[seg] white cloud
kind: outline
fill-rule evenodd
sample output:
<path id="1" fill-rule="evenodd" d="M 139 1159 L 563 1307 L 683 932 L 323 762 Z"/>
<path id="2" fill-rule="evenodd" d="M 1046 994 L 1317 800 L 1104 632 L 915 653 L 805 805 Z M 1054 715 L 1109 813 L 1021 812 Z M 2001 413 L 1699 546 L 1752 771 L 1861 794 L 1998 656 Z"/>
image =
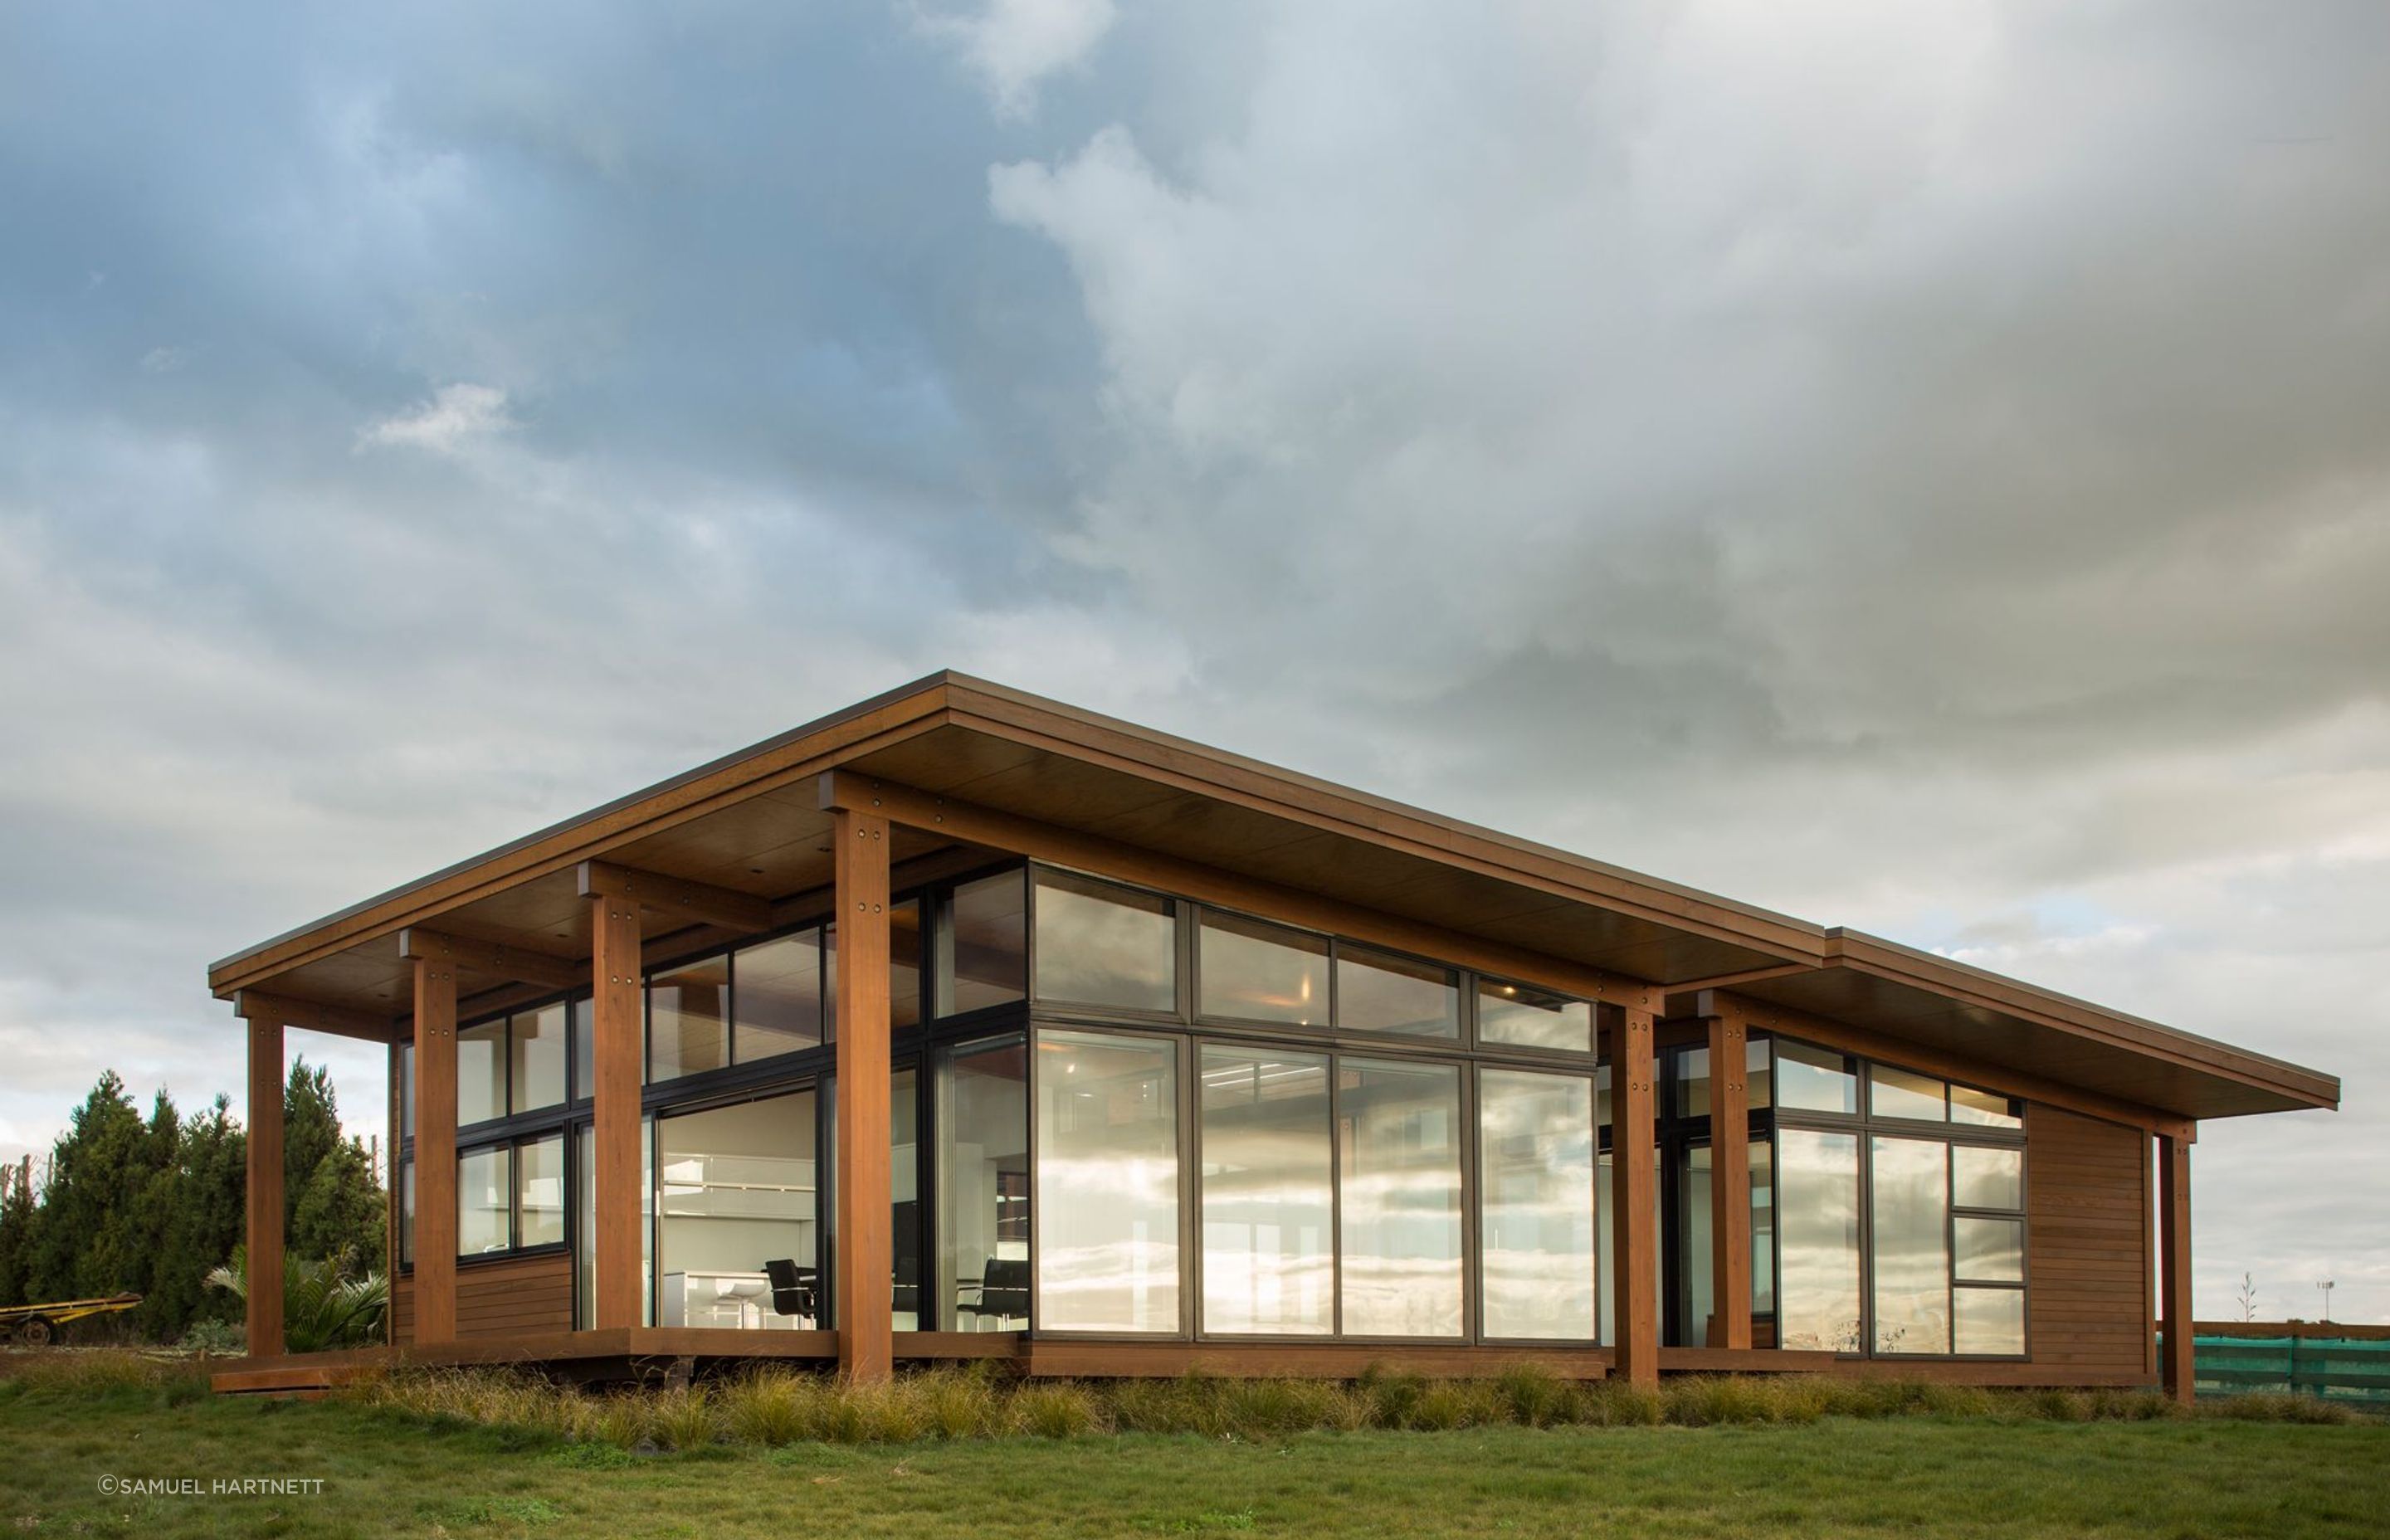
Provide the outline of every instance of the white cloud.
<path id="1" fill-rule="evenodd" d="M 973 15 L 914 14 L 916 28 L 956 50 L 981 79 L 1001 116 L 1022 117 L 1034 109 L 1038 87 L 1051 75 L 1081 66 L 1115 22 L 1113 0 L 987 0 Z"/>
<path id="2" fill-rule="evenodd" d="M 472 383 L 457 383 L 441 387 L 430 399 L 363 430 L 359 435 L 360 447 L 406 446 L 443 456 L 456 456 L 475 443 L 508 431 L 518 425 L 508 411 L 508 398 L 504 390 Z"/>

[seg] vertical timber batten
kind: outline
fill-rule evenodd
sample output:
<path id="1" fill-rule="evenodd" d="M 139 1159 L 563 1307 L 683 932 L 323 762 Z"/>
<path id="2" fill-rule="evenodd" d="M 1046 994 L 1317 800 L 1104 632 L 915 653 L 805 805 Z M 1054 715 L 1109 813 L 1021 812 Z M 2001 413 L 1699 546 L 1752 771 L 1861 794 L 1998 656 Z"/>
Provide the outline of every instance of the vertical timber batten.
<path id="1" fill-rule="evenodd" d="M 879 815 L 839 809 L 832 811 L 837 939 L 835 1147 L 837 1170 L 834 1290 L 841 1371 L 853 1380 L 885 1380 L 893 1370 L 893 1238 L 891 1118 L 890 892 L 889 823 Z"/>
<path id="2" fill-rule="evenodd" d="M 1631 1383 L 1650 1387 L 1658 1384 L 1659 1364 L 1655 1276 L 1657 1241 L 1653 1020 L 1651 1010 L 1625 1009 L 1613 1067 L 1614 1204 L 1613 1218 L 1615 1267 L 1613 1296 L 1619 1318 L 1613 1332 L 1617 1374 Z"/>
<path id="3" fill-rule="evenodd" d="M 417 1224 L 414 1280 L 414 1340 L 418 1344 L 451 1341 L 456 1338 L 456 1270 L 457 1247 L 456 1138 L 457 1101 L 456 989 L 455 966 L 448 961 L 419 958 L 413 961 L 414 1022 L 417 1074 L 416 1116 Z"/>
<path id="4" fill-rule="evenodd" d="M 2191 1224 L 2191 1145 L 2183 1138 L 2163 1135 L 2157 1138 L 2157 1198 L 2159 1238 L 2162 1260 L 2160 1320 L 2162 1384 L 2168 1396 L 2186 1405 L 2192 1401 L 2195 1389 Z"/>
<path id="5" fill-rule="evenodd" d="M 1708 1347 L 1747 1351 L 1752 1345 L 1752 1282 L 1753 1252 L 1748 1145 L 1747 1028 L 1740 1017 L 1721 1014 L 1707 1020 L 1712 1152 L 1710 1208 L 1713 1237 L 1713 1324 L 1705 1341 Z"/>
<path id="6" fill-rule="evenodd" d="M 245 1310 L 247 1352 L 257 1358 L 284 1353 L 285 1187 L 284 1025 L 278 1015 L 262 1013 L 249 1020 L 248 1129 L 246 1142 L 246 1251 L 248 1279 Z"/>
<path id="7" fill-rule="evenodd" d="M 607 1329 L 634 1328 L 642 1324 L 642 1211 L 640 1136 L 644 1033 L 642 1007 L 642 922 L 638 902 L 621 892 L 590 892 L 592 938 L 593 1170 L 594 1234 L 591 1239 L 593 1283 L 589 1327 Z"/>

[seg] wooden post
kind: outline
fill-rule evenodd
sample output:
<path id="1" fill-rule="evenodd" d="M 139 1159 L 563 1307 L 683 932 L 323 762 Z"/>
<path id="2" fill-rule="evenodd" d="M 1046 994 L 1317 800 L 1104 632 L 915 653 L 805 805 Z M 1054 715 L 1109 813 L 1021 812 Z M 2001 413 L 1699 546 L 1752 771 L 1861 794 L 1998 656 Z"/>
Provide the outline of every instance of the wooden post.
<path id="1" fill-rule="evenodd" d="M 2157 1142 L 2159 1240 L 2163 1262 L 2161 1282 L 2161 1380 L 2166 1395 L 2187 1405 L 2194 1399 L 2194 1333 L 2191 1275 L 2190 1141 L 2181 1137 L 2160 1134 Z"/>
<path id="2" fill-rule="evenodd" d="M 1713 1314 L 1707 1346 L 1745 1351 L 1752 1346 L 1751 1307 L 1753 1251 L 1748 1150 L 1748 1102 L 1745 1023 L 1740 1016 L 1721 1015 L 1707 1019 L 1712 1158 L 1710 1205 L 1713 1248 Z"/>
<path id="3" fill-rule="evenodd" d="M 592 1328 L 620 1328 L 639 1327 L 642 1316 L 642 1164 L 639 1148 L 643 1073 L 642 924 L 639 902 L 623 892 L 591 892 L 588 896 L 593 941 L 593 1197 L 594 1206 Z"/>
<path id="4" fill-rule="evenodd" d="M 889 957 L 889 825 L 884 817 L 840 809 L 832 812 L 839 958 L 836 1012 L 836 1139 L 837 1174 L 834 1296 L 842 1373 L 857 1380 L 885 1380 L 893 1371 L 893 1260 Z"/>
<path id="5" fill-rule="evenodd" d="M 417 1221 L 414 1268 L 414 1343 L 420 1344 L 454 1341 L 456 1335 L 456 1270 L 457 1249 L 456 1132 L 457 1104 L 456 982 L 452 962 L 418 957 L 413 963 L 416 1111 Z"/>
<path id="6" fill-rule="evenodd" d="M 284 1354 L 285 1188 L 284 1025 L 278 1015 L 260 1013 L 249 1019 L 248 1129 L 246 1138 L 246 1324 L 248 1353 L 254 1358 Z"/>
<path id="7" fill-rule="evenodd" d="M 1617 1200 L 1613 1218 L 1615 1268 L 1613 1294 L 1618 1319 L 1613 1333 L 1616 1373 L 1632 1384 L 1655 1388 L 1659 1380 L 1655 1268 L 1657 1242 L 1653 1015 L 1647 1009 L 1625 1008 L 1613 1068 L 1613 1164 Z"/>

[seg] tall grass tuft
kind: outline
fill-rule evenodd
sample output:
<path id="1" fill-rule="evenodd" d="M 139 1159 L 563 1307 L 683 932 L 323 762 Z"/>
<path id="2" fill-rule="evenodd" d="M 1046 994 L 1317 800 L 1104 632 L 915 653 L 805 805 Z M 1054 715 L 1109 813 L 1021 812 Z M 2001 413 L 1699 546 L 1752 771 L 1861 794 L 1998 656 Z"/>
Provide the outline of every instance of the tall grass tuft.
<path id="1" fill-rule="evenodd" d="M 1087 1387 L 1071 1380 L 1029 1383 L 1017 1389 L 1012 1399 L 1013 1418 L 1020 1431 L 1041 1437 L 1058 1439 L 1086 1436 L 1104 1430 L 1105 1421 L 1096 1396 Z"/>

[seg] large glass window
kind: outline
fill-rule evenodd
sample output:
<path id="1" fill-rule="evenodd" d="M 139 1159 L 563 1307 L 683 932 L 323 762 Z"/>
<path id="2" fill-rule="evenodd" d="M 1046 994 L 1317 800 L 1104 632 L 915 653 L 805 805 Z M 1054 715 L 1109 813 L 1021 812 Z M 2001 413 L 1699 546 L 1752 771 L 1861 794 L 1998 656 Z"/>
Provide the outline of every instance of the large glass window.
<path id="1" fill-rule="evenodd" d="M 1484 1333 L 1487 1338 L 1588 1341 L 1595 1335 L 1595 1134 L 1593 1084 L 1588 1078 L 1484 1068 L 1478 1072 Z"/>
<path id="2" fill-rule="evenodd" d="M 1012 870 L 957 885 L 945 903 L 945 921 L 937 933 L 936 988 L 940 1013 L 952 1016 L 1019 1000 L 1026 994 L 1027 947 L 1024 872 Z"/>
<path id="3" fill-rule="evenodd" d="M 566 1007 L 560 1003 L 513 1015 L 510 1025 L 510 1107 L 517 1114 L 558 1105 L 565 1100 L 568 1021 Z"/>
<path id="4" fill-rule="evenodd" d="M 1947 1354 L 1950 1350 L 1947 1146 L 1941 1141 L 1877 1136 L 1872 1139 L 1870 1171 L 1874 1351 L 1880 1354 Z"/>
<path id="5" fill-rule="evenodd" d="M 512 1210 L 511 1150 L 505 1146 L 466 1152 L 459 1157 L 457 1175 L 457 1251 L 461 1257 L 512 1250 Z"/>
<path id="6" fill-rule="evenodd" d="M 662 1082 L 728 1064 L 727 999 L 730 969 L 726 956 L 715 956 L 651 977 L 649 987 L 649 1081 Z"/>
<path id="7" fill-rule="evenodd" d="M 808 1090 L 657 1120 L 659 1325 L 734 1328 L 811 1328 L 818 1319 L 820 1217 L 815 1094 Z"/>
<path id="8" fill-rule="evenodd" d="M 415 1240 L 417 1204 L 415 1162 L 410 1156 L 402 1166 L 399 1236 L 399 1253 L 402 1265 L 412 1266 L 415 1260 Z"/>
<path id="9" fill-rule="evenodd" d="M 1176 905 L 1175 901 L 1040 867 L 1034 874 L 1035 942 L 1033 953 L 1035 995 L 1041 999 L 1150 1012 L 1168 1012 L 1177 1009 Z"/>
<path id="10" fill-rule="evenodd" d="M 1175 1332 L 1180 1328 L 1176 1046 L 1167 1040 L 1076 1032 L 1040 1031 L 1036 1072 L 1038 1323 L 1041 1329 L 1125 1333 Z"/>
<path id="11" fill-rule="evenodd" d="M 1947 1084 L 1943 1081 L 1881 1064 L 1870 1065 L 1870 1105 L 1872 1117 L 1937 1122 L 1947 1121 Z"/>
<path id="12" fill-rule="evenodd" d="M 461 1127 L 507 1116 L 508 1105 L 506 1072 L 507 1035 L 504 1019 L 458 1030 L 457 1036 L 457 1123 Z"/>
<path id="13" fill-rule="evenodd" d="M 938 1285 L 948 1328 L 961 1330 L 1019 1330 L 1028 1326 L 1030 1297 L 1026 1049 L 1020 1034 L 944 1049 L 937 1057 L 934 1091 L 939 1137 L 937 1228 Z"/>
<path id="14" fill-rule="evenodd" d="M 736 1062 L 744 1063 L 817 1046 L 824 1041 L 824 1010 L 820 930 L 810 929 L 740 950 L 733 959 L 734 1050 Z"/>
<path id="15" fill-rule="evenodd" d="M 1462 1329 L 1462 1236 L 1459 1091 L 1457 1067 L 1343 1059 L 1338 1060 L 1343 1323 L 1345 1335 L 1425 1338 L 1458 1336 Z"/>
<path id="16" fill-rule="evenodd" d="M 1767 1315 L 1775 1310 L 1775 1211 L 1772 1143 L 1765 1138 L 1754 1138 L 1746 1149 L 1751 1182 L 1752 1278 L 1753 1287 L 1752 1308 L 1756 1315 Z"/>
<path id="17" fill-rule="evenodd" d="M 2024 1151 L 2019 1148 L 1959 1145 L 1952 1148 L 1953 1201 L 1959 1207 L 2018 1211 L 2024 1207 Z"/>
<path id="18" fill-rule="evenodd" d="M 1476 999 L 1478 1038 L 1484 1043 L 1590 1054 L 1595 1048 L 1595 1014 L 1592 1003 L 1497 980 L 1479 980 Z"/>
<path id="19" fill-rule="evenodd" d="M 1458 1036 L 1458 993 L 1453 969 L 1348 943 L 1337 944 L 1335 1017 L 1340 1029 L 1446 1038 Z"/>
<path id="20" fill-rule="evenodd" d="M 520 1144 L 516 1150 L 517 1247 L 523 1248 L 562 1244 L 565 1239 L 564 1190 L 564 1140 L 560 1133 Z"/>
<path id="21" fill-rule="evenodd" d="M 917 898 L 892 904 L 888 908 L 890 956 L 890 1004 L 892 1027 L 900 1029 L 919 1025 L 922 1019 L 922 903 Z"/>
<path id="22" fill-rule="evenodd" d="M 1857 1135 L 1780 1127 L 1777 1135 L 1776 1171 L 1780 1273 L 1778 1302 L 1779 1344 L 1790 1350 L 1861 1352 L 1859 1144 Z M 1780 1057 L 1780 1097 L 1785 1087 Z"/>
<path id="23" fill-rule="evenodd" d="M 1329 1022 L 1329 943 L 1325 937 L 1241 917 L 1207 911 L 1201 915 L 1198 954 L 1199 1014 L 1207 1018 L 1323 1026 Z"/>
<path id="24" fill-rule="evenodd" d="M 569 1008 L 572 1067 L 572 1097 L 576 1101 L 588 1102 L 594 1096 L 595 1063 L 593 1004 L 588 998 L 572 1001 Z"/>
<path id="25" fill-rule="evenodd" d="M 415 1049 L 412 1042 L 400 1046 L 398 1056 L 401 1086 L 399 1137 L 412 1138 L 416 1132 L 416 1072 Z"/>
<path id="26" fill-rule="evenodd" d="M 894 1070 L 891 1079 L 891 1151 L 893 1296 L 892 1301 L 892 1329 L 919 1330 L 922 1305 L 922 1224 L 918 1174 L 919 1078 L 915 1069 Z"/>
<path id="27" fill-rule="evenodd" d="M 1857 1078 L 1848 1057 L 1835 1051 L 1780 1038 L 1776 1040 L 1775 1106 L 1781 1110 L 1851 1115 L 1857 1113 Z"/>
<path id="28" fill-rule="evenodd" d="M 1325 1334 L 1334 1330 L 1333 1188 L 1330 1084 L 1327 1057 L 1209 1045 L 1201 1048 L 1200 1139 L 1203 1256 L 1202 1328 L 1210 1333 Z"/>

